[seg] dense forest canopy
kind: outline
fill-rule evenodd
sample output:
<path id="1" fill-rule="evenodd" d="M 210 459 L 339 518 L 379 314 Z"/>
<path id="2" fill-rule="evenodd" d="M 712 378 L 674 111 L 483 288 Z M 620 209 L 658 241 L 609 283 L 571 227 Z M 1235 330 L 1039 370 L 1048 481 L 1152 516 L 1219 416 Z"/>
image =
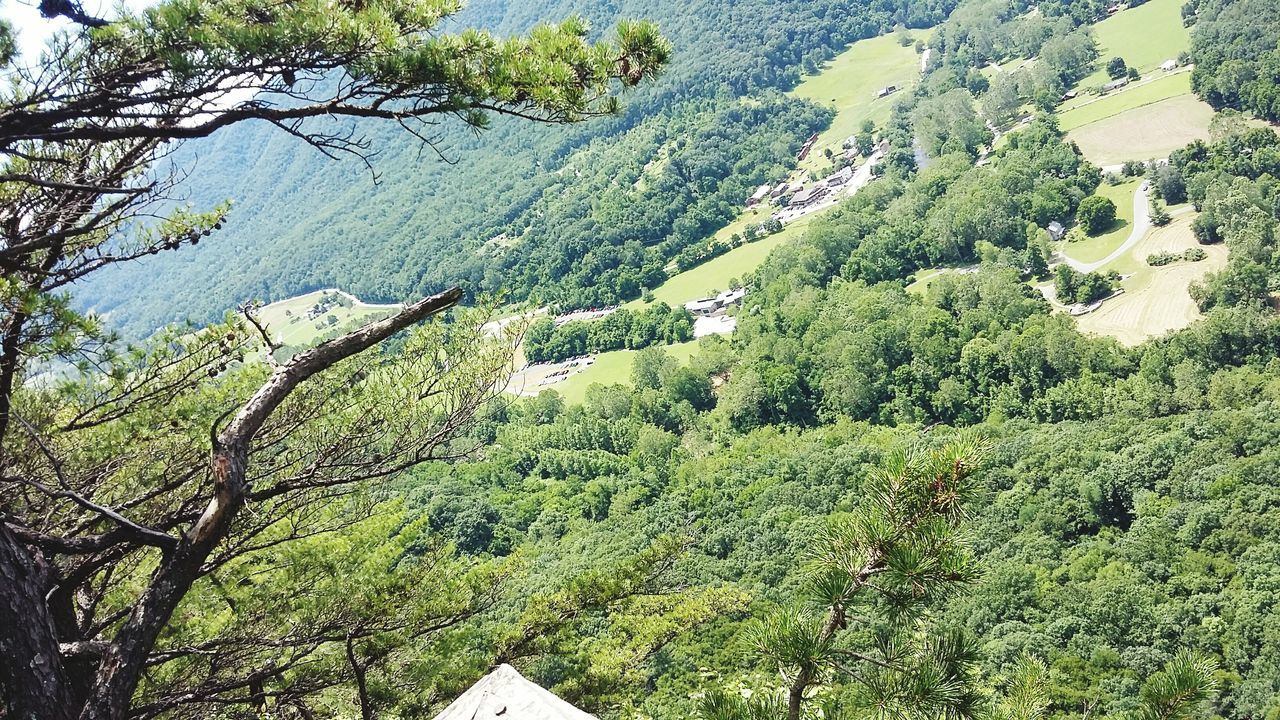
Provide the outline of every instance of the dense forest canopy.
<path id="1" fill-rule="evenodd" d="M 273 300 L 334 285 L 372 301 L 392 301 L 462 283 L 468 291 L 586 308 L 633 298 L 660 281 L 665 263 L 727 223 L 754 186 L 781 176 L 803 141 L 827 122 L 826 111 L 776 94 L 853 40 L 879 34 L 899 23 L 926 27 L 943 19 L 955 3 L 805 1 L 733 3 L 705 0 L 692 6 L 638 0 L 609 4 L 543 1 L 527 3 L 474 2 L 456 19 L 506 34 L 522 31 L 541 19 L 581 15 L 602 29 L 618 17 L 652 18 L 670 35 L 677 58 L 655 85 L 638 93 L 619 117 L 569 129 L 539 128 L 499 119 L 483 134 L 444 121 L 428 131 L 441 155 L 388 128 L 357 123 L 355 132 L 377 148 L 372 171 L 353 159 L 337 162 L 265 126 L 242 125 L 183 148 L 171 161 L 190 176 L 183 188 L 198 206 L 234 199 L 225 235 L 189 254 L 156 259 L 163 272 L 128 266 L 99 276 L 76 291 L 81 301 L 136 337 L 180 318 L 206 320 L 247 299 Z"/>
<path id="2" fill-rule="evenodd" d="M 1187 327 L 1132 346 L 1085 332 L 1053 300 L 1086 302 L 1112 293 L 1114 277 L 1073 270 L 1056 255 L 1047 227 L 1107 225 L 1118 209 L 1100 191 L 1122 179 L 1088 160 L 1054 115 L 1069 90 L 1105 65 L 1091 26 L 1109 15 L 1104 0 L 906 2 L 695 0 L 691 3 L 479 0 L 444 24 L 519 34 L 539 21 L 578 14 L 592 23 L 558 25 L 572 59 L 599 39 L 649 59 L 643 81 L 602 60 L 595 83 L 638 85 L 619 114 L 555 128 L 502 117 L 431 125 L 427 143 L 390 124 L 357 123 L 374 167 L 329 158 L 277 128 L 245 123 L 181 147 L 158 167 L 198 168 L 178 186 L 204 214 L 178 209 L 158 235 L 123 219 L 94 243 L 135 242 L 144 262 L 90 275 L 77 300 L 136 338 L 173 319 L 212 317 L 242 300 L 337 285 L 371 299 L 425 298 L 367 328 L 271 362 L 271 340 L 249 306 L 200 332 L 170 327 L 138 347 L 124 347 L 35 273 L 6 306 L 12 377 L 56 363 L 59 370 L 0 394 L 6 493 L 0 503 L 0 579 L 0 619 L 37 617 L 0 626 L 0 699 L 17 709 L 43 692 L 87 700 L 82 717 L 428 717 L 501 662 L 604 719 L 827 720 L 870 717 L 1022 720 L 1280 718 L 1280 314 L 1280 136 L 1274 128 L 1276 14 L 1271 2 L 1202 0 L 1185 5 L 1195 92 L 1220 110 L 1204 139 L 1121 171 L 1163 208 L 1177 205 L 1200 252 L 1225 248 L 1225 261 L 1188 288 L 1201 317 Z M 793 170 L 801 143 L 832 123 L 832 112 L 782 93 L 847 44 L 897 27 L 905 49 L 914 43 L 907 28 L 930 27 L 920 84 L 898 95 L 871 139 L 883 150 L 874 181 L 812 221 L 740 281 L 748 288 L 733 335 L 705 337 L 686 361 L 660 346 L 692 337 L 691 313 L 658 302 L 560 326 L 547 316 L 492 331 L 493 303 L 513 300 L 592 308 L 632 298 L 700 259 L 752 190 Z M 550 389 L 519 399 L 499 394 L 513 355 L 546 362 L 615 349 L 633 350 L 629 382 L 591 385 L 577 404 Z M 18 686 L 12 678 L 41 664 L 6 662 L 47 650 L 64 676 Z M 674 45 L 672 56 L 647 24 L 613 26 L 618 15 L 655 19 Z M 343 121 L 313 118 L 314 137 L 346 138 Z"/>
<path id="3" fill-rule="evenodd" d="M 1192 49 L 1196 67 L 1193 77 L 1193 86 L 1215 108 L 1231 108 L 1251 111 L 1261 118 L 1272 121 L 1280 120 L 1280 97 L 1277 93 L 1277 79 L 1280 75 L 1280 50 L 1277 46 L 1275 33 L 1280 24 L 1280 12 L 1274 3 L 1243 0 L 1232 2 L 1208 0 L 1188 5 L 1195 9 L 1196 27 Z"/>

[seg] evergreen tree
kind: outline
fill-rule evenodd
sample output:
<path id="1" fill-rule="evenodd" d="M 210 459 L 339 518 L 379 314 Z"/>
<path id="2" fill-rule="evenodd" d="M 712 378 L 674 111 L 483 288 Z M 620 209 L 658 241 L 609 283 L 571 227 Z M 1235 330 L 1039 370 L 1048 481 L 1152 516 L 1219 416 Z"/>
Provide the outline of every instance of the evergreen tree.
<path id="1" fill-rule="evenodd" d="M 747 631 L 746 643 L 786 681 L 778 691 L 762 691 L 760 700 L 748 701 L 721 691 L 710 692 L 702 710 L 708 720 L 760 720 L 784 716 L 791 720 L 813 715 L 805 708 L 820 709 L 813 692 L 816 687 L 849 687 L 838 697 L 851 708 L 874 708 L 885 717 L 907 712 L 914 716 L 968 718 L 977 716 L 981 697 L 975 685 L 975 648 L 965 635 L 932 625 L 927 619 L 927 608 L 973 579 L 977 569 L 960 533 L 978 489 L 974 474 L 987 456 L 987 442 L 975 435 L 964 435 L 937 448 L 893 455 L 862 487 L 863 503 L 851 515 L 834 518 L 827 530 L 814 540 L 806 566 L 807 602 L 776 611 Z M 841 704 L 828 700 L 820 716 L 829 717 Z"/>

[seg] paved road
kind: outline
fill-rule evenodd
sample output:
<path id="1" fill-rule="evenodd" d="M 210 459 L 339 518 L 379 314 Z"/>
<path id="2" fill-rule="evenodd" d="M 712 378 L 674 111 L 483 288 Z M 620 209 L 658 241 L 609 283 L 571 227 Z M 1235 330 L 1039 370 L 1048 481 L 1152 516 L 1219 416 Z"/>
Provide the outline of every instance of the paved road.
<path id="1" fill-rule="evenodd" d="M 1062 260 L 1075 270 L 1084 273 L 1092 272 L 1114 261 L 1132 249 L 1144 236 L 1151 226 L 1149 208 L 1149 200 L 1145 181 L 1135 190 L 1133 202 L 1133 224 L 1130 235 L 1123 243 L 1107 256 L 1097 261 L 1089 263 L 1082 262 L 1071 258 L 1064 253 L 1058 253 Z"/>

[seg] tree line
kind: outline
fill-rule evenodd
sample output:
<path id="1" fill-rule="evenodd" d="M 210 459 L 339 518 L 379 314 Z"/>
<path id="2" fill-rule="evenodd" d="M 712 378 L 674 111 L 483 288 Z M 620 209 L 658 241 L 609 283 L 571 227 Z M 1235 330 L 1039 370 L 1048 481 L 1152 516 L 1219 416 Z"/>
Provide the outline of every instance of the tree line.
<path id="1" fill-rule="evenodd" d="M 571 321 L 558 325 L 549 317 L 539 318 L 530 325 L 524 336 L 523 351 L 529 362 L 555 362 L 584 355 L 622 349 L 640 349 L 656 344 L 668 344 L 684 342 L 693 339 L 693 316 L 684 308 L 673 309 L 665 303 L 656 303 L 638 311 L 620 308 L 599 319 Z"/>

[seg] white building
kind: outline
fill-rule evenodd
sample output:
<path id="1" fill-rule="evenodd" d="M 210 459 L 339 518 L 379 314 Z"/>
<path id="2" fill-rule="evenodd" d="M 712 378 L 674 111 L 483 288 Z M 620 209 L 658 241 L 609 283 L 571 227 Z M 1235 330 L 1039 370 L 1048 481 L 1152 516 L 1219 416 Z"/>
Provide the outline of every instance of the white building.
<path id="1" fill-rule="evenodd" d="M 723 292 L 713 298 L 704 298 L 691 301 L 684 304 L 684 308 L 692 314 L 699 317 L 707 317 L 720 314 L 728 307 L 741 303 L 747 292 L 747 288 L 741 287 Z"/>
<path id="2" fill-rule="evenodd" d="M 1062 223 L 1056 220 L 1049 223 L 1050 224 L 1046 228 L 1052 240 L 1056 241 L 1061 239 L 1065 234 L 1066 230 Z"/>
<path id="3" fill-rule="evenodd" d="M 743 287 L 722 292 L 714 299 L 721 307 L 725 307 L 738 304 L 745 296 L 747 292 L 747 288 Z"/>
<path id="4" fill-rule="evenodd" d="M 1178 67 L 1178 62 L 1174 59 L 1169 59 L 1160 65 L 1160 69 L 1165 72 L 1170 72 L 1174 70 Z"/>
<path id="5" fill-rule="evenodd" d="M 853 178 L 854 170 L 850 167 L 846 166 L 836 173 L 824 179 L 826 186 L 832 188 L 843 185 Z"/>

